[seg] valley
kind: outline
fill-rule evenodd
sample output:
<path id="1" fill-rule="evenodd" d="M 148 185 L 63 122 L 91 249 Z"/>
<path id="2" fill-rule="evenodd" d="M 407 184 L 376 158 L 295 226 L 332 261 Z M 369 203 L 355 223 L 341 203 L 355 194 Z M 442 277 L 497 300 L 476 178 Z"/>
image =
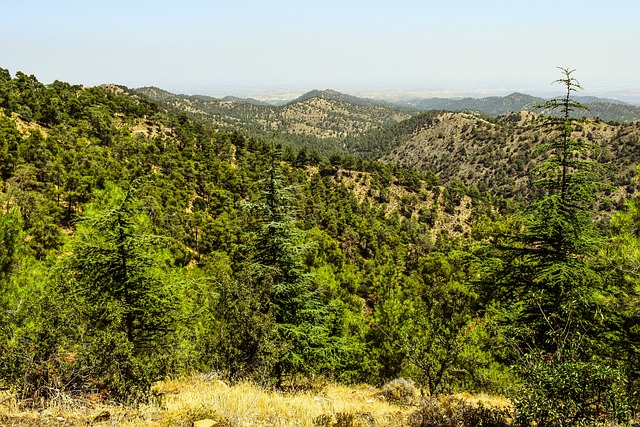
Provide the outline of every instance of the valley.
<path id="1" fill-rule="evenodd" d="M 154 87 L 135 89 L 113 84 L 90 87 L 57 81 L 44 85 L 36 76 L 0 69 L 0 340 L 1 424 L 15 425 L 191 425 L 202 420 L 216 425 L 413 426 L 493 426 L 565 425 L 565 419 L 588 425 L 631 425 L 639 412 L 640 313 L 639 163 L 640 125 L 630 105 L 586 99 L 590 112 L 570 97 L 539 101 L 523 95 L 468 101 L 459 112 L 452 104 L 397 106 L 330 91 L 313 91 L 279 107 L 252 100 L 175 95 Z M 571 70 L 562 69 L 561 80 L 572 95 Z"/>

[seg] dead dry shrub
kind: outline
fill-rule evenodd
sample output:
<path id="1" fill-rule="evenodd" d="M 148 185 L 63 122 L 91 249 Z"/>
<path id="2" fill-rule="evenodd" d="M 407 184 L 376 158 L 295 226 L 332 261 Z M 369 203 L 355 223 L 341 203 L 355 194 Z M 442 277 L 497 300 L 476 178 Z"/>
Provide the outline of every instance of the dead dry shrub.
<path id="1" fill-rule="evenodd" d="M 402 378 L 397 378 L 385 384 L 380 392 L 376 393 L 376 396 L 389 402 L 405 406 L 414 406 L 420 403 L 421 394 L 419 389 L 415 385 L 413 381 Z"/>
<path id="2" fill-rule="evenodd" d="M 314 426 L 319 427 L 370 427 L 375 425 L 375 421 L 371 413 L 338 412 L 334 414 L 322 414 L 314 419 Z"/>
<path id="3" fill-rule="evenodd" d="M 440 401 L 433 398 L 425 399 L 419 408 L 410 415 L 409 422 L 410 427 L 474 427 L 478 426 L 487 427 L 506 427 L 511 426 L 511 414 L 507 409 L 485 406 L 481 404 L 473 405 L 454 397 L 448 397 Z"/>

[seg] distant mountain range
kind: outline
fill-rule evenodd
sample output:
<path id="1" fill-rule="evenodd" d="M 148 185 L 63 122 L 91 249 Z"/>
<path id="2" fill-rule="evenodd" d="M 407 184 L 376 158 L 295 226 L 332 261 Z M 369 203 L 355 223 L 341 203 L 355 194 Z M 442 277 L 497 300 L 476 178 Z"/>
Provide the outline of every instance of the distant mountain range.
<path id="1" fill-rule="evenodd" d="M 324 140 L 351 137 L 400 121 L 424 111 L 434 110 L 455 112 L 459 111 L 476 112 L 489 117 L 495 117 L 521 111 L 543 112 L 536 107 L 544 103 L 546 99 L 516 92 L 503 97 L 497 96 L 478 98 L 430 98 L 391 102 L 359 97 L 332 90 L 313 90 L 282 105 L 275 105 L 254 99 L 230 96 L 219 98 L 202 95 L 176 95 L 155 87 L 144 87 L 133 91 L 147 96 L 173 109 L 180 110 L 197 119 L 214 125 L 222 130 L 241 130 L 261 133 L 267 131 L 294 135 L 299 139 L 303 135 Z M 640 107 L 620 101 L 606 98 L 576 96 L 575 100 L 584 103 L 589 109 L 585 116 L 609 122 L 629 123 L 640 120 Z"/>
<path id="2" fill-rule="evenodd" d="M 155 87 L 146 87 L 133 90 L 160 103 L 167 111 L 182 112 L 194 120 L 224 131 L 238 131 L 249 136 L 277 135 L 279 139 L 320 151 L 335 152 L 344 151 L 343 139 L 361 136 L 375 129 L 379 129 L 404 120 L 419 112 L 390 105 L 381 105 L 376 101 L 363 99 L 333 91 L 312 91 L 284 105 L 275 106 L 251 99 L 244 99 L 233 97 L 217 98 L 199 95 L 194 96 L 176 95 Z"/>
<path id="3" fill-rule="evenodd" d="M 414 108 L 420 110 L 434 110 L 457 111 L 472 110 L 495 116 L 512 112 L 532 109 L 535 105 L 543 103 L 544 99 L 520 93 L 515 93 L 502 97 L 495 96 L 480 98 L 438 98 L 416 99 L 405 101 L 397 102 L 396 105 L 409 108 Z"/>
<path id="4" fill-rule="evenodd" d="M 541 111 L 537 107 L 544 103 L 546 99 L 516 92 L 503 97 L 496 96 L 479 98 L 436 98 L 420 99 L 398 102 L 394 105 L 409 108 L 414 108 L 419 110 L 476 111 L 494 117 L 514 112 L 525 111 Z M 583 97 L 577 96 L 573 99 L 584 104 L 589 108 L 588 117 L 596 117 L 606 121 L 631 122 L 640 119 L 640 107 L 617 100 L 589 96 Z"/>
<path id="5" fill-rule="evenodd" d="M 344 102 L 361 106 L 377 106 L 422 111 L 434 110 L 451 111 L 475 111 L 493 117 L 520 111 L 541 111 L 535 107 L 544 103 L 547 99 L 517 92 L 504 96 L 493 96 L 478 98 L 467 97 L 463 98 L 419 98 L 403 101 L 392 102 L 376 99 L 359 97 L 328 89 L 326 90 L 312 90 L 286 103 L 278 105 L 250 98 L 228 97 L 219 99 L 203 96 L 195 96 L 204 100 L 227 102 L 239 102 L 262 106 L 277 106 L 288 105 L 303 102 L 313 98 L 334 101 Z M 613 99 L 590 96 L 575 96 L 575 100 L 584 104 L 589 108 L 588 117 L 597 117 L 605 121 L 611 121 L 625 123 L 632 122 L 640 119 L 640 106 Z"/>
<path id="6" fill-rule="evenodd" d="M 181 111 L 193 118 L 215 126 L 222 130 L 234 130 L 259 137 L 270 135 L 299 149 L 304 148 L 327 154 L 333 153 L 350 154 L 369 159 L 376 158 L 426 172 L 434 172 L 444 184 L 458 179 L 511 198 L 528 185 L 527 174 L 537 160 L 531 152 L 532 141 L 538 141 L 541 137 L 535 122 L 542 111 L 535 107 L 544 103 L 545 99 L 520 93 L 499 97 L 450 99 L 442 98 L 420 99 L 394 104 L 345 94 L 332 90 L 313 90 L 281 106 L 267 105 L 255 100 L 230 97 L 220 99 L 206 96 L 174 95 L 156 88 L 143 88 L 136 91 L 157 100 L 167 108 Z M 596 119 L 585 122 L 580 131 L 584 138 L 600 145 L 605 163 L 617 158 L 611 181 L 620 188 L 629 185 L 640 160 L 637 149 L 640 132 L 640 107 L 615 100 L 591 97 L 575 97 L 591 109 L 586 115 Z"/>
<path id="7" fill-rule="evenodd" d="M 494 96 L 479 98 L 426 98 L 403 101 L 390 102 L 367 98 L 361 98 L 331 90 L 312 90 L 289 103 L 299 102 L 314 98 L 346 102 L 358 105 L 376 105 L 388 107 L 422 111 L 434 110 L 451 111 L 475 111 L 493 117 L 520 111 L 541 111 L 537 107 L 544 103 L 547 99 L 517 92 L 504 96 Z M 632 122 L 640 119 L 640 107 L 618 100 L 589 96 L 581 97 L 576 95 L 575 100 L 586 105 L 590 111 L 585 114 L 589 117 L 597 117 L 605 121 L 614 121 L 623 123 Z"/>

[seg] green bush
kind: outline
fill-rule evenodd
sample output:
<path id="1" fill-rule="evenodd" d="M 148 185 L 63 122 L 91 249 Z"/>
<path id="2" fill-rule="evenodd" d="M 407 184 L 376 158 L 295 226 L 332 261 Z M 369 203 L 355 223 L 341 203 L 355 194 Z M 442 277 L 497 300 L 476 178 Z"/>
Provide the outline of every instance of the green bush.
<path id="1" fill-rule="evenodd" d="M 523 385 L 514 399 L 517 419 L 520 425 L 527 426 L 535 425 L 539 427 L 551 426 L 583 426 L 610 423 L 625 423 L 629 421 L 630 413 L 626 390 L 623 385 L 623 372 L 597 360 L 581 361 L 576 358 L 566 358 L 562 360 L 554 360 L 537 353 L 526 355 L 519 369 L 524 380 Z"/>

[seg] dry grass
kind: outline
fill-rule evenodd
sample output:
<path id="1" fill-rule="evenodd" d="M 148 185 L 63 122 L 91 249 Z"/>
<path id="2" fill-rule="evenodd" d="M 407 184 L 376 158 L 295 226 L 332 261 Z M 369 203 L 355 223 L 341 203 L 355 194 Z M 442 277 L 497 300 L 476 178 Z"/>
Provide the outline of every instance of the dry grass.
<path id="1" fill-rule="evenodd" d="M 468 393 L 459 393 L 452 396 L 454 398 L 462 400 L 471 405 L 475 406 L 482 405 L 486 407 L 490 407 L 502 409 L 508 409 L 512 408 L 512 404 L 507 398 L 500 396 L 496 396 L 488 395 L 483 393 L 475 395 Z"/>
<path id="2" fill-rule="evenodd" d="M 34 122 L 25 120 L 17 113 L 11 113 L 10 117 L 15 123 L 17 129 L 27 137 L 34 133 L 38 131 L 45 137 L 48 135 L 49 129 Z M 1 115 L 6 116 L 4 113 Z"/>
<path id="3" fill-rule="evenodd" d="M 164 403 L 168 413 L 180 413 L 204 409 L 212 410 L 218 416 L 220 421 L 232 426 L 302 426 L 335 425 L 338 418 L 361 418 L 364 425 L 401 425 L 404 417 L 410 410 L 377 399 L 374 395 L 378 390 L 368 386 L 349 387 L 337 385 L 327 385 L 319 391 L 297 392 L 283 392 L 264 389 L 252 383 L 246 382 L 230 387 L 218 380 L 208 381 L 200 377 L 193 377 L 187 380 L 163 382 L 157 386 L 157 391 L 164 393 Z M 354 420 L 351 425 L 360 424 Z M 400 423 L 392 423 L 396 419 Z"/>
<path id="4" fill-rule="evenodd" d="M 198 375 L 178 380 L 169 380 L 158 383 L 154 389 L 161 397 L 157 403 L 133 408 L 100 403 L 95 404 L 87 400 L 72 400 L 61 397 L 43 410 L 25 410 L 17 401 L 6 394 L 0 396 L 0 426 L 101 426 L 140 427 L 147 426 L 170 427 L 191 427 L 195 421 L 206 419 L 214 420 L 218 426 L 238 427 L 244 426 L 349 427 L 401 426 L 409 424 L 409 416 L 416 410 L 416 406 L 395 404 L 379 398 L 380 390 L 369 386 L 345 386 L 330 384 L 313 391 L 284 392 L 265 389 L 253 383 L 245 382 L 230 386 L 219 380 Z M 455 396 L 471 402 L 482 402 L 486 405 L 503 406 L 509 404 L 503 399 L 462 394 Z"/>

